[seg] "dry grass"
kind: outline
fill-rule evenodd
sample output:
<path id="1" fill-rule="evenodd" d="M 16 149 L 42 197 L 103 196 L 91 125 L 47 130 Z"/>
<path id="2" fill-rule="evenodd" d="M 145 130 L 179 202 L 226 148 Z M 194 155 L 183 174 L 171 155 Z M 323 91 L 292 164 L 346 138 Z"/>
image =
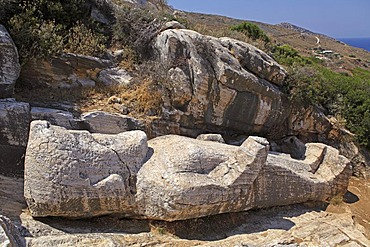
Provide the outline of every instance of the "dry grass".
<path id="1" fill-rule="evenodd" d="M 162 95 L 158 86 L 152 81 L 152 80 L 148 79 L 130 86 L 119 86 L 107 87 L 99 86 L 91 88 L 80 88 L 66 89 L 47 88 L 28 90 L 24 90 L 16 92 L 16 97 L 18 101 L 33 103 L 33 105 L 52 105 L 64 102 L 68 102 L 76 106 L 79 112 L 84 112 L 96 110 L 99 110 L 116 113 L 126 114 L 143 119 L 158 116 L 161 114 L 162 104 L 163 104 Z M 107 100 L 113 96 L 121 99 L 119 103 L 110 104 Z"/>
<path id="2" fill-rule="evenodd" d="M 141 116 L 145 115 L 152 116 L 161 115 L 161 109 L 163 102 L 161 93 L 156 85 L 150 79 L 146 79 L 140 84 L 128 90 L 120 91 L 119 97 L 121 98 L 123 103 L 133 108 L 133 112 Z"/>
<path id="3" fill-rule="evenodd" d="M 334 197 L 330 200 L 330 204 L 335 205 L 333 206 L 338 206 L 342 204 L 343 202 L 343 196 L 340 196 L 338 195 Z"/>

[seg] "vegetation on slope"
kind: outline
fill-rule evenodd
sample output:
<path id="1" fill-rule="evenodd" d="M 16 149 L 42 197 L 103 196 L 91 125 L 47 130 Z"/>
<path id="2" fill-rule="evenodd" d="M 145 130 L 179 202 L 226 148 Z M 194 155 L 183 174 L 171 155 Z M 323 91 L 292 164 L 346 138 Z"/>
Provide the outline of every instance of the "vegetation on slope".
<path id="1" fill-rule="evenodd" d="M 370 149 L 370 71 L 359 68 L 354 69 L 351 74 L 345 73 L 337 73 L 325 66 L 322 60 L 312 57 L 302 57 L 297 50 L 286 44 L 277 44 L 273 43 L 266 33 L 253 23 L 243 22 L 243 23 L 231 26 L 231 30 L 237 31 L 245 35 L 253 40 L 260 40 L 265 42 L 264 46 L 260 46 L 278 62 L 286 67 L 289 73 L 288 83 L 285 89 L 291 100 L 302 105 L 317 105 L 326 109 L 328 115 L 333 115 L 347 128 L 355 134 L 359 143 Z"/>
<path id="2" fill-rule="evenodd" d="M 302 57 L 290 47 L 286 46 L 280 46 L 272 55 L 278 62 L 286 66 L 290 75 L 288 81 L 287 92 L 292 100 L 303 105 L 315 104 L 323 107 L 327 110 L 327 114 L 335 116 L 347 128 L 355 134 L 360 144 L 370 149 L 370 71 L 359 68 L 354 69 L 351 75 L 344 73 L 337 73 L 324 66 L 320 60 L 313 58 L 308 58 Z M 282 48 L 285 52 L 281 52 Z"/>
<path id="3" fill-rule="evenodd" d="M 259 39 L 267 43 L 267 42 L 271 42 L 270 41 L 269 37 L 265 34 L 265 32 L 260 29 L 256 24 L 248 22 L 244 22 L 242 23 L 231 27 L 231 30 L 237 31 L 243 33 L 254 40 L 258 40 Z"/>
<path id="4" fill-rule="evenodd" d="M 287 44 L 279 45 L 273 44 L 265 33 L 256 25 L 252 23 L 243 22 L 243 23 L 231 27 L 231 29 L 242 33 L 255 40 L 261 40 L 265 42 L 265 51 L 269 53 L 279 63 L 285 66 L 288 70 L 290 75 L 286 89 L 292 101 L 305 105 L 310 105 L 315 104 L 323 107 L 327 110 L 327 114 L 333 115 L 342 122 L 343 125 L 356 134 L 357 139 L 361 145 L 370 148 L 370 71 L 359 68 L 354 69 L 351 75 L 344 73 L 337 73 L 324 66 L 321 60 L 314 58 L 302 57 L 297 50 Z"/>
<path id="5" fill-rule="evenodd" d="M 20 56 L 21 62 L 24 63 L 31 59 L 46 57 L 64 52 L 73 52 L 88 55 L 98 55 L 103 53 L 107 39 L 103 34 L 101 27 L 95 22 L 87 16 L 87 12 L 86 0 L 57 0 L 53 1 L 41 0 L 27 1 L 29 0 L 9 0 L 0 2 L 0 8 L 7 13 L 2 15 L 0 20 L 9 30 L 18 48 Z"/>

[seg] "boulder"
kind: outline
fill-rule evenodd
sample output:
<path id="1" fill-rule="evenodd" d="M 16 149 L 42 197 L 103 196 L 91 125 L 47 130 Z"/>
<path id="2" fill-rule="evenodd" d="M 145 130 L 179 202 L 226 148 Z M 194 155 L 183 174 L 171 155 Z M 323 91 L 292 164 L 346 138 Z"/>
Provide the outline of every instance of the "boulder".
<path id="1" fill-rule="evenodd" d="M 168 22 L 167 22 L 162 26 L 161 31 L 163 31 L 169 29 L 185 29 L 185 26 L 177 21 L 170 21 Z"/>
<path id="2" fill-rule="evenodd" d="M 20 71 L 20 67 L 18 54 L 17 49 L 12 39 L 4 26 L 0 24 L 0 98 L 8 98 L 13 96 L 15 83 L 19 76 Z"/>
<path id="3" fill-rule="evenodd" d="M 301 160 L 292 159 L 288 154 L 269 153 L 269 144 L 265 138 L 251 136 L 239 147 L 216 142 L 199 140 L 175 135 L 164 136 L 153 139 L 148 142 L 145 133 L 141 131 L 126 132 L 114 135 L 100 134 L 91 134 L 86 131 L 74 131 L 51 125 L 45 121 L 33 121 L 31 125 L 30 138 L 27 148 L 25 178 L 25 198 L 32 215 L 37 217 L 52 216 L 75 217 L 90 217 L 108 214 L 119 214 L 125 217 L 171 221 L 188 219 L 231 212 L 245 211 L 254 208 L 261 208 L 300 203 L 308 201 L 327 201 L 336 196 L 341 196 L 346 192 L 351 171 L 349 161 L 339 154 L 338 150 L 322 144 L 307 144 L 305 159 Z"/>
<path id="4" fill-rule="evenodd" d="M 217 134 L 200 134 L 202 135 L 198 135 L 196 139 L 198 140 L 209 141 L 217 142 L 221 143 L 225 143 L 225 141 L 222 136 L 223 135 Z"/>
<path id="5" fill-rule="evenodd" d="M 287 72 L 269 56 L 262 51 L 248 44 L 229 38 L 216 38 L 202 35 L 194 31 L 182 29 L 169 29 L 160 33 L 154 41 L 154 47 L 158 54 L 158 62 L 163 70 L 167 69 L 168 82 L 165 86 L 171 91 L 170 105 L 179 110 L 180 125 L 189 129 L 199 129 L 212 131 L 232 129 L 244 133 L 258 133 L 262 135 L 272 132 L 276 132 L 277 128 L 286 130 L 288 126 L 288 117 L 290 113 L 290 108 L 286 97 L 279 88 L 284 83 Z"/>
<path id="6" fill-rule="evenodd" d="M 167 79 L 162 83 L 169 92 L 169 97 L 165 99 L 166 112 L 170 112 L 172 116 L 164 116 L 163 120 L 167 122 L 164 126 L 178 124 L 178 128 L 170 132 L 165 129 L 156 129 L 157 132 L 170 134 L 174 133 L 194 137 L 201 133 L 210 132 L 223 134 L 227 143 L 235 143 L 233 136 L 238 135 L 257 135 L 266 137 L 270 140 L 279 140 L 287 136 L 299 136 L 303 142 L 323 142 L 329 145 L 333 145 L 340 142 L 341 137 L 330 140 L 333 126 L 318 107 L 310 107 L 304 108 L 292 103 L 282 89 L 285 84 L 287 73 L 283 68 L 264 52 L 249 44 L 229 38 L 217 38 L 203 35 L 191 30 L 181 29 L 168 29 L 158 34 L 153 41 L 153 45 L 156 56 L 158 71 L 164 71 Z"/>
<path id="7" fill-rule="evenodd" d="M 15 101 L 15 99 L 2 99 L 0 102 L 0 144 L 6 145 L 19 146 L 26 147 L 27 144 L 29 124 L 30 120 L 30 107 L 28 103 L 20 102 Z"/>
<path id="8" fill-rule="evenodd" d="M 29 62 L 23 66 L 19 80 L 19 82 L 32 88 L 35 87 L 69 88 L 74 87 L 88 87 L 95 86 L 95 81 L 97 80 L 97 76 L 99 72 L 112 66 L 113 62 L 109 60 L 100 59 L 100 58 L 69 53 L 47 59 L 34 61 Z"/>
<path id="9" fill-rule="evenodd" d="M 28 138 L 30 118 L 30 107 L 28 103 L 16 102 L 15 99 L 2 99 L 0 102 L 0 173 L 6 175 L 10 176 L 14 175 L 19 176 L 23 175 L 23 168 L 24 164 L 23 160 Z"/>
<path id="10" fill-rule="evenodd" d="M 26 242 L 24 238 L 21 234 L 17 227 L 14 225 L 10 219 L 4 216 L 0 215 L 0 246 L 9 247 L 26 247 Z"/>
<path id="11" fill-rule="evenodd" d="M 82 114 L 81 118 L 81 122 L 80 124 L 82 129 L 85 129 L 93 133 L 113 134 L 117 134 L 123 132 L 131 130 L 144 130 L 144 124 L 140 121 L 136 119 L 126 115 L 111 113 L 100 111 L 93 111 L 95 112 L 90 112 Z"/>
<path id="12" fill-rule="evenodd" d="M 147 138 L 144 132 L 140 131 L 127 132 L 115 135 L 91 134 L 86 131 L 75 131 L 52 125 L 45 121 L 32 121 L 30 129 L 30 139 L 27 147 L 24 196 L 32 215 L 37 217 L 46 216 L 87 217 L 116 213 L 131 213 L 136 187 L 136 174 L 141 167 L 148 151 Z"/>
<path id="13" fill-rule="evenodd" d="M 111 68 L 104 70 L 100 72 L 98 78 L 97 78 L 99 82 L 105 86 L 117 86 L 129 85 L 131 82 L 133 78 L 132 77 L 126 70 L 117 67 L 115 68 Z"/>
<path id="14" fill-rule="evenodd" d="M 73 129 L 74 125 L 74 117 L 72 113 L 67 111 L 49 108 L 36 107 L 32 107 L 31 110 L 31 120 L 45 120 L 54 125 L 64 127 L 67 129 Z"/>

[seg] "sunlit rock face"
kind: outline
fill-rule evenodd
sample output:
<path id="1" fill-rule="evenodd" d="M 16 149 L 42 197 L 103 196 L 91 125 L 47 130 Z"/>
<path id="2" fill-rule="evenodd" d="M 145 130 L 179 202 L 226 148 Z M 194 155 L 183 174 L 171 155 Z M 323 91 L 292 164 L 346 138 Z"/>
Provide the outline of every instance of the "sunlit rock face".
<path id="1" fill-rule="evenodd" d="M 323 144 L 307 144 L 304 158 L 300 160 L 292 159 L 289 155 L 269 152 L 269 143 L 265 138 L 251 136 L 239 147 L 213 141 L 204 141 L 176 135 L 163 136 L 148 141 L 145 133 L 141 131 L 130 131 L 118 134 L 92 134 L 86 131 L 75 131 L 52 125 L 45 121 L 32 121 L 26 154 L 25 187 L 25 197 L 32 215 L 37 217 L 56 216 L 83 218 L 109 214 L 119 214 L 126 217 L 171 221 L 188 219 L 230 212 L 246 211 L 252 208 L 260 208 L 298 203 L 308 201 L 326 201 L 335 196 L 345 194 L 351 172 L 348 160 L 339 154 L 337 150 Z"/>
<path id="2" fill-rule="evenodd" d="M 154 46 L 158 54 L 158 58 L 166 69 L 169 69 L 167 75 L 170 79 L 167 86 L 171 93 L 171 103 L 180 116 L 180 125 L 185 128 L 196 129 L 203 129 L 219 127 L 233 129 L 249 133 L 254 132 L 265 133 L 275 126 L 282 125 L 289 115 L 289 109 L 284 102 L 285 98 L 279 87 L 283 85 L 286 75 L 286 71 L 270 57 L 262 51 L 249 44 L 228 38 L 216 38 L 202 35 L 194 31 L 182 29 L 172 29 L 161 32 L 155 40 Z"/>
<path id="3" fill-rule="evenodd" d="M 13 96 L 15 83 L 19 76 L 20 71 L 20 67 L 17 49 L 10 35 L 4 26 L 0 24 L 0 98 L 9 98 Z"/>

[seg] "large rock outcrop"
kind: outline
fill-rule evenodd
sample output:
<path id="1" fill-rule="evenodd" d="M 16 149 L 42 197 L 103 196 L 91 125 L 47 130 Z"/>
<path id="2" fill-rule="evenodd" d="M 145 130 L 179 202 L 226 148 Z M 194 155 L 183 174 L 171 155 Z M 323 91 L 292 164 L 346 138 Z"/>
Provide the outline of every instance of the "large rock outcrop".
<path id="1" fill-rule="evenodd" d="M 4 26 L 0 24 L 0 98 L 8 98 L 13 96 L 14 89 L 15 83 L 18 78 L 20 71 L 20 67 L 17 49 L 12 39 L 7 31 Z"/>
<path id="2" fill-rule="evenodd" d="M 158 137 L 147 142 L 145 133 L 141 131 L 124 132 L 117 135 L 91 134 L 86 131 L 73 131 L 51 125 L 45 121 L 33 121 L 31 125 L 29 141 L 27 148 L 25 178 L 25 197 L 32 215 L 39 216 L 89 217 L 115 213 L 128 217 L 171 221 L 187 219 L 229 212 L 245 211 L 249 209 L 298 203 L 308 201 L 325 201 L 336 195 L 343 195 L 346 191 L 350 174 L 349 161 L 338 153 L 337 149 L 321 144 L 307 144 L 305 160 L 292 160 L 289 155 L 268 152 L 269 144 L 266 139 L 258 137 L 250 137 L 239 147 L 216 142 L 204 141 L 173 135 Z"/>
<path id="3" fill-rule="evenodd" d="M 13 99 L 0 99 L 0 173 L 5 175 L 12 176 L 14 175 L 19 176 L 23 176 L 24 154 L 27 146 L 30 117 L 30 108 L 29 103 L 17 102 Z"/>
<path id="4" fill-rule="evenodd" d="M 203 35 L 191 30 L 179 29 L 164 30 L 155 38 L 153 46 L 161 67 L 158 71 L 164 71 L 168 81 L 165 85 L 170 92 L 169 101 L 170 108 L 163 117 L 163 122 L 159 121 L 154 130 L 161 134 L 166 134 L 165 126 L 174 126 L 167 132 L 196 137 L 199 133 L 210 132 L 217 132 L 225 135 L 232 134 L 257 134 L 275 140 L 291 135 L 298 135 L 306 142 L 327 142 L 329 134 L 333 127 L 325 116 L 316 109 L 312 108 L 303 109 L 291 103 L 281 89 L 285 82 L 287 72 L 269 56 L 264 52 L 249 44 L 229 38 L 217 38 Z"/>
<path id="5" fill-rule="evenodd" d="M 181 117 L 180 125 L 186 128 L 197 129 L 232 129 L 249 133 L 255 132 L 263 134 L 269 131 L 274 127 L 283 125 L 289 114 L 289 108 L 284 102 L 284 94 L 279 90 L 279 86 L 283 84 L 286 76 L 286 71 L 264 52 L 246 43 L 228 38 L 217 39 L 209 36 L 205 36 L 193 31 L 184 29 L 176 30 L 166 30 L 159 34 L 155 41 L 154 47 L 159 52 L 159 58 L 164 66 L 169 69 L 167 75 L 170 81 L 167 86 L 171 92 L 171 104 L 178 112 Z"/>
<path id="6" fill-rule="evenodd" d="M 31 61 L 24 65 L 20 74 L 19 83 L 31 88 L 39 87 L 68 88 L 82 86 L 82 87 L 95 86 L 99 72 L 113 65 L 112 61 L 89 56 L 85 56 L 76 54 L 69 53 L 67 54 L 63 54 L 57 57 L 52 57 L 48 59 Z"/>

